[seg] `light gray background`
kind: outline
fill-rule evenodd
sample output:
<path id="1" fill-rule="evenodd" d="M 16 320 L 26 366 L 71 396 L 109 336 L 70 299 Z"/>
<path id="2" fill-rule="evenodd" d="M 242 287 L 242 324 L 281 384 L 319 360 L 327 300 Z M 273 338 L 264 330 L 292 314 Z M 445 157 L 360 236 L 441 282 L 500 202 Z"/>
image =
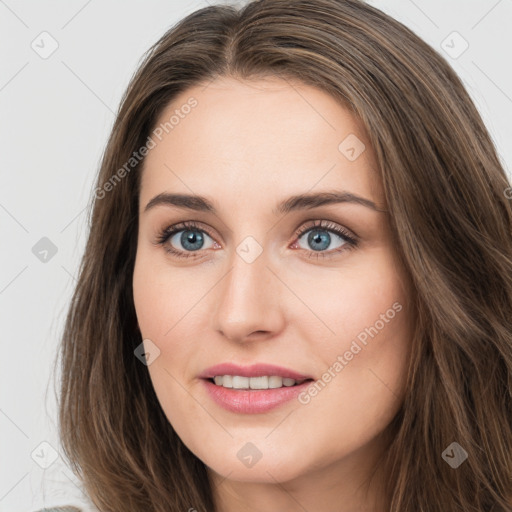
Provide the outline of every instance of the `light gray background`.
<path id="1" fill-rule="evenodd" d="M 31 511 L 44 506 L 71 503 L 90 511 L 71 471 L 60 457 L 44 470 L 39 464 L 51 463 L 51 455 L 60 451 L 56 427 L 56 411 L 51 370 L 87 233 L 87 208 L 101 156 L 121 96 L 143 53 L 174 23 L 194 10 L 207 5 L 206 0 L 152 0 L 144 2 L 114 0 L 30 1 L 0 0 L 0 126 L 1 154 L 0 222 L 2 241 L 0 276 L 1 349 L 0 389 L 0 511 L 18 512 Z M 461 77 L 485 120 L 507 170 L 512 162 L 511 134 L 512 105 L 511 36 L 512 0 L 374 0 L 369 2 L 403 22 L 446 57 Z M 455 30 L 469 43 L 469 48 L 456 59 L 448 55 L 440 44 Z M 42 237 L 47 237 L 57 248 L 56 254 L 43 263 L 31 250 Z M 31 48 L 31 44 L 50 49 L 50 39 L 41 42 L 43 30 L 58 42 L 58 49 L 45 60 Z M 458 51 L 463 41 L 451 35 L 447 42 Z"/>

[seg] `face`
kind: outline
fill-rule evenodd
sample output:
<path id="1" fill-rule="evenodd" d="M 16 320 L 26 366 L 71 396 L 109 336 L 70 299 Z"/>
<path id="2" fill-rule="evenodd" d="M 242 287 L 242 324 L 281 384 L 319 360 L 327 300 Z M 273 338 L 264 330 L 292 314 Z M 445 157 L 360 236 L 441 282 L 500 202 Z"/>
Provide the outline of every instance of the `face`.
<path id="1" fill-rule="evenodd" d="M 148 368 L 157 397 L 170 423 L 187 447 L 215 473 L 236 481 L 285 482 L 332 467 L 347 471 L 376 453 L 378 437 L 390 423 L 402 402 L 410 343 L 407 283 L 393 247 L 382 186 L 370 143 L 361 124 L 332 97 L 314 87 L 273 79 L 244 82 L 223 78 L 180 94 L 162 113 L 156 125 L 161 126 L 175 116 L 172 126 L 154 132 L 141 179 L 138 242 L 133 284 L 135 308 L 145 347 L 151 355 Z M 201 196 L 206 202 L 176 196 Z M 236 365 L 210 369 L 227 362 Z M 213 382 L 213 375 L 228 376 Z"/>

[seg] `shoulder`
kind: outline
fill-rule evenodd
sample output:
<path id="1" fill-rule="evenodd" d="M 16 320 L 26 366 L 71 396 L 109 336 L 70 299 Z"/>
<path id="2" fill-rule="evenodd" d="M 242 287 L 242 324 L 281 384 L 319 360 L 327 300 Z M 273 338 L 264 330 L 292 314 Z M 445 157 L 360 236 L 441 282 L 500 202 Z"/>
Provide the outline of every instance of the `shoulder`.
<path id="1" fill-rule="evenodd" d="M 81 512 L 81 509 L 73 506 L 65 506 L 61 507 L 56 507 L 46 508 L 40 509 L 33 512 Z"/>

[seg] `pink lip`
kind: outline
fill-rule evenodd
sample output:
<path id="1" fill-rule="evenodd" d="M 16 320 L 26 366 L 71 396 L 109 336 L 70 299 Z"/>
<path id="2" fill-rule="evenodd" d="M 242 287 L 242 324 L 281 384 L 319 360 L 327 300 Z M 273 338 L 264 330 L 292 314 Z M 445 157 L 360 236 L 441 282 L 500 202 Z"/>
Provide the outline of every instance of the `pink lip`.
<path id="1" fill-rule="evenodd" d="M 255 364 L 248 366 L 241 366 L 228 362 L 209 367 L 199 375 L 211 399 L 218 405 L 231 412 L 252 414 L 257 413 L 263 413 L 275 408 L 297 397 L 311 382 L 312 376 L 301 374 L 290 369 L 270 364 Z M 228 375 L 248 377 L 271 376 L 279 376 L 285 378 L 290 378 L 298 381 L 303 380 L 307 381 L 297 385 L 264 390 L 241 390 L 226 388 L 214 384 L 210 379 L 216 376 L 223 376 Z"/>
<path id="2" fill-rule="evenodd" d="M 216 365 L 208 368 L 199 375 L 199 378 L 208 379 L 217 376 L 230 375 L 248 377 L 271 376 L 279 376 L 285 378 L 291 378 L 297 380 L 312 379 L 313 377 L 309 375 L 304 375 L 286 368 L 270 364 L 255 364 L 248 366 L 240 366 L 229 362 Z"/>
<path id="3" fill-rule="evenodd" d="M 209 380 L 202 378 L 202 382 L 206 389 L 209 395 L 216 404 L 231 412 L 248 414 L 263 413 L 275 408 L 295 398 L 311 384 L 309 380 L 295 386 L 286 387 L 264 390 L 237 390 L 218 386 Z"/>

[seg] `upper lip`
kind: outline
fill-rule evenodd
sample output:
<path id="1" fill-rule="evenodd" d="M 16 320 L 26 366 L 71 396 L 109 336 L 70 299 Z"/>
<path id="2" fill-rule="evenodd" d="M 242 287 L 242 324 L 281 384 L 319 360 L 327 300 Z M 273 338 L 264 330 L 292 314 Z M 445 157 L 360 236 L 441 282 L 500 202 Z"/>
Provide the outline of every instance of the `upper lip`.
<path id="1" fill-rule="evenodd" d="M 248 377 L 273 376 L 279 376 L 285 378 L 290 378 L 296 380 L 303 380 L 312 379 L 311 376 L 302 374 L 293 370 L 271 364 L 261 363 L 253 364 L 249 366 L 241 366 L 230 362 L 226 362 L 212 366 L 204 370 L 198 377 L 206 379 L 218 376 L 230 375 Z"/>

